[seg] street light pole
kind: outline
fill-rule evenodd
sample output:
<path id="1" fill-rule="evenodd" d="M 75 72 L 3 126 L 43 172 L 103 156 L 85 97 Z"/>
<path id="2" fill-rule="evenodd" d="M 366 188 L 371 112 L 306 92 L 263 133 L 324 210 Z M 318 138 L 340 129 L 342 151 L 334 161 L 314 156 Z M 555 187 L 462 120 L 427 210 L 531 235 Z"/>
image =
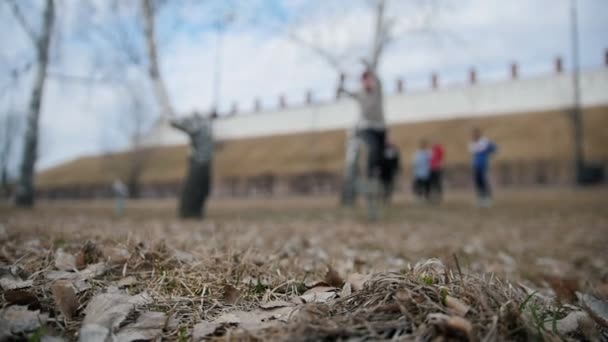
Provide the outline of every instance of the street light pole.
<path id="1" fill-rule="evenodd" d="M 222 52 L 222 48 L 224 28 L 222 23 L 218 22 L 216 29 L 216 49 L 214 65 L 213 82 L 213 98 L 212 113 L 217 115 L 219 111 L 220 99 L 221 76 L 222 60 L 221 56 Z"/>
<path id="2" fill-rule="evenodd" d="M 571 43 L 572 63 L 572 75 L 573 101 L 570 115 L 572 123 L 573 135 L 573 147 L 576 179 L 577 185 L 584 182 L 585 165 L 584 148 L 584 134 L 583 121 L 581 107 L 580 69 L 579 52 L 578 14 L 578 0 L 570 0 Z"/>

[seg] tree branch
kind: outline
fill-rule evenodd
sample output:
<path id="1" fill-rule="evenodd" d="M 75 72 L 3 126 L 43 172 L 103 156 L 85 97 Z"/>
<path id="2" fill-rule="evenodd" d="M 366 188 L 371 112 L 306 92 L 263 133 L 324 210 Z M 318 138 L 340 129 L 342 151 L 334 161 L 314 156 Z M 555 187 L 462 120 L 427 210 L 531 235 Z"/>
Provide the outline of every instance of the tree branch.
<path id="1" fill-rule="evenodd" d="M 28 23 L 15 0 L 7 0 L 8 3 L 16 19 L 19 23 L 27 35 L 35 46 L 38 47 L 39 43 L 39 38 L 35 32 Z"/>
<path id="2" fill-rule="evenodd" d="M 303 46 L 309 49 L 320 57 L 334 69 L 339 73 L 342 74 L 343 70 L 338 59 L 326 50 L 317 45 L 314 44 L 303 39 L 292 32 L 288 32 L 287 35 L 290 40 L 295 43 Z"/>
<path id="3" fill-rule="evenodd" d="M 175 112 L 170 102 L 169 96 L 165 85 L 160 73 L 156 46 L 155 35 L 154 10 L 152 0 L 142 0 L 142 11 L 144 19 L 144 31 L 146 39 L 148 58 L 149 56 L 149 76 L 153 84 L 157 99 L 162 111 L 161 117 L 169 116 L 170 118 L 175 117 Z"/>

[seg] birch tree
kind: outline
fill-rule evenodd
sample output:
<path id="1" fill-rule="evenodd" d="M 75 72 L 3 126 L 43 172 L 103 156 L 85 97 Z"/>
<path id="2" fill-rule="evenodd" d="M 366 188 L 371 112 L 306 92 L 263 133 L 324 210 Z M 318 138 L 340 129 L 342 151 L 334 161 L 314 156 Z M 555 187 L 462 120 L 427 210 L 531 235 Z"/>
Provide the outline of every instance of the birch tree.
<path id="1" fill-rule="evenodd" d="M 10 170 L 14 161 L 14 152 L 17 140 L 17 135 L 19 132 L 19 117 L 13 113 L 7 113 L 0 118 L 0 185 L 4 196 L 8 197 L 10 193 L 10 185 L 11 179 Z"/>
<path id="2" fill-rule="evenodd" d="M 46 0 L 44 6 L 42 17 L 42 24 L 39 34 L 34 30 L 21 10 L 17 1 L 11 0 L 8 2 L 17 21 L 30 39 L 36 54 L 37 69 L 34 78 L 30 96 L 26 121 L 26 128 L 23 147 L 22 160 L 19 175 L 19 179 L 16 191 L 16 205 L 20 207 L 33 207 L 35 194 L 35 168 L 37 159 L 37 155 L 39 135 L 39 121 L 47 75 L 52 35 L 55 18 L 55 5 L 54 0 Z"/>

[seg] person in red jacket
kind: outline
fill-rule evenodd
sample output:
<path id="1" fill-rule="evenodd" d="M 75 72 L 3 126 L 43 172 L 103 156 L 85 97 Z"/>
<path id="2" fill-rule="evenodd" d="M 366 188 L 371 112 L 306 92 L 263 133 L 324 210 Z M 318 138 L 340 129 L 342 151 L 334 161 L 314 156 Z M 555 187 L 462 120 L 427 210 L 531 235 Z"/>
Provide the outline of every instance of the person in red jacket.
<path id="1" fill-rule="evenodd" d="M 442 197 L 442 172 L 444 156 L 444 150 L 443 146 L 439 143 L 435 143 L 431 149 L 430 170 L 430 176 L 429 180 L 430 186 L 430 199 L 437 202 L 441 201 Z"/>

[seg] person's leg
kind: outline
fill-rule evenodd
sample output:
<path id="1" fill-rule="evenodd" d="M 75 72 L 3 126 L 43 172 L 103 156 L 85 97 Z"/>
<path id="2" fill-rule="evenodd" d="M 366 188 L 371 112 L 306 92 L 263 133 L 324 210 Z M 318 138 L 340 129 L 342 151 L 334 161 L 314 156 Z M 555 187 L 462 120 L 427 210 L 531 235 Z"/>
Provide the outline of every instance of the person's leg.
<path id="1" fill-rule="evenodd" d="M 442 179 L 443 173 L 441 169 L 437 169 L 439 170 L 436 170 L 436 184 L 437 198 L 440 202 L 441 201 L 443 196 L 443 192 Z"/>
<path id="2" fill-rule="evenodd" d="M 429 189 L 429 196 L 432 200 L 433 199 L 435 198 L 437 189 L 436 184 L 436 180 L 437 174 L 436 170 L 432 170 L 430 173 L 429 180 L 429 185 L 428 183 Z"/>
<path id="3" fill-rule="evenodd" d="M 429 200 L 430 199 L 430 195 L 431 187 L 430 180 L 431 179 L 427 178 L 422 181 L 423 183 L 423 197 L 425 200 Z"/>
<path id="4" fill-rule="evenodd" d="M 473 175 L 475 188 L 477 195 L 478 199 L 484 197 L 484 193 L 485 189 L 484 184 L 483 173 L 479 168 L 478 170 L 477 168 L 473 170 Z"/>
<path id="5" fill-rule="evenodd" d="M 202 181 L 200 164 L 192 160 L 190 162 L 188 173 L 182 189 L 179 211 L 180 217 L 185 218 L 200 218 L 202 215 L 201 209 L 203 197 L 202 194 L 201 181 Z"/>
<path id="6" fill-rule="evenodd" d="M 201 217 L 204 217 L 206 212 L 206 202 L 208 197 L 211 192 L 212 179 L 211 174 L 211 163 L 205 163 L 200 166 L 201 182 L 201 193 L 200 204 L 199 208 Z"/>

